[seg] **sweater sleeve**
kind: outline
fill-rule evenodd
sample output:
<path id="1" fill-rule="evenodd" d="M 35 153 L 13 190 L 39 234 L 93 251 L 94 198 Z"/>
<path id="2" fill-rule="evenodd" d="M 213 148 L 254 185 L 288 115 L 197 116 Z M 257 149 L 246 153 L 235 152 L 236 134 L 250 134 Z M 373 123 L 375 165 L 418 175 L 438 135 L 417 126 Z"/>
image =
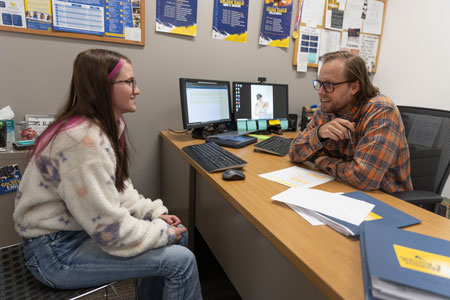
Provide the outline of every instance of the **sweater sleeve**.
<path id="1" fill-rule="evenodd" d="M 156 218 L 151 221 L 141 220 L 132 216 L 126 207 L 121 206 L 119 194 L 112 180 L 112 174 L 114 174 L 114 165 L 105 160 L 93 159 L 83 163 L 66 174 L 62 175 L 59 190 L 61 196 L 73 217 L 94 240 L 97 244 L 110 254 L 118 256 L 134 256 L 152 248 L 156 248 L 164 246 L 168 243 L 170 226 L 164 220 Z"/>
<path id="2" fill-rule="evenodd" d="M 130 212 L 133 216 L 139 219 L 147 220 L 151 221 L 159 217 L 160 215 L 169 213 L 167 209 L 163 204 L 162 200 L 158 199 L 153 201 L 150 199 L 146 198 L 137 191 L 133 186 L 131 179 L 128 179 L 125 184 L 125 190 L 119 194 L 119 198 L 122 206 L 126 207 Z"/>

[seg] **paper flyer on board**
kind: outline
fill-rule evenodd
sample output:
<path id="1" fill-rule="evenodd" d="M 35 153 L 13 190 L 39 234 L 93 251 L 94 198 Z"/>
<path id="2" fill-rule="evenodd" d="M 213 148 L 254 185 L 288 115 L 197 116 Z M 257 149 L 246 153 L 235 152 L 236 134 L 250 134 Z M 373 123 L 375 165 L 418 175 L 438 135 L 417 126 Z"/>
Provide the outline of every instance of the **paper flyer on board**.
<path id="1" fill-rule="evenodd" d="M 52 0 L 53 20 L 53 29 L 55 30 L 88 34 L 99 35 L 104 35 L 104 7 L 103 0 Z"/>
<path id="2" fill-rule="evenodd" d="M 307 27 L 310 27 L 315 28 L 317 25 L 322 24 L 324 9 L 325 2 L 322 0 L 303 0 L 302 4 L 303 6 L 301 16 L 301 23 L 305 23 Z"/>
<path id="3" fill-rule="evenodd" d="M 380 1 L 371 0 L 368 1 L 367 10 L 364 16 L 364 22 L 363 27 L 361 31 L 365 33 L 381 35 L 382 28 L 382 24 L 384 8 L 384 3 Z"/>
<path id="4" fill-rule="evenodd" d="M 51 30 L 52 26 L 51 3 L 51 1 L 47 0 L 25 0 L 25 14 L 26 18 L 27 28 L 31 29 L 44 30 Z"/>
<path id="5" fill-rule="evenodd" d="M 265 0 L 264 9 L 261 26 L 259 44 L 286 48 L 289 47 L 291 18 L 292 14 L 293 0 Z"/>
<path id="6" fill-rule="evenodd" d="M 120 38 L 124 38 L 124 23 L 123 4 L 122 0 L 105 0 L 105 8 L 104 6 L 105 13 L 104 18 L 105 36 L 110 36 Z"/>
<path id="7" fill-rule="evenodd" d="M 238 42 L 246 42 L 247 36 L 248 12 L 248 6 L 249 0 L 215 0 L 212 38 Z"/>
<path id="8" fill-rule="evenodd" d="M 156 31 L 192 36 L 196 36 L 197 30 L 197 0 L 157 0 L 156 17 Z"/>
<path id="9" fill-rule="evenodd" d="M 131 0 L 131 6 L 125 5 L 124 1 L 124 35 L 125 39 L 130 40 L 137 41 L 141 41 L 141 13 L 140 0 Z M 128 13 L 128 6 L 130 10 Z"/>
<path id="10" fill-rule="evenodd" d="M 346 0 L 327 0 L 326 9 L 325 28 L 330 29 L 338 30 L 342 30 L 343 28 L 344 16 L 344 12 L 346 5 Z"/>
<path id="11" fill-rule="evenodd" d="M 308 63 L 318 64 L 319 53 L 321 29 L 317 28 L 312 28 L 301 26 L 300 31 L 299 43 L 297 55 L 297 72 L 306 72 Z"/>
<path id="12" fill-rule="evenodd" d="M 6 1 L 0 1 L 0 12 L 1 16 L 0 21 L 0 25 L 7 26 L 26 28 L 24 3 L 24 0 L 10 0 Z"/>

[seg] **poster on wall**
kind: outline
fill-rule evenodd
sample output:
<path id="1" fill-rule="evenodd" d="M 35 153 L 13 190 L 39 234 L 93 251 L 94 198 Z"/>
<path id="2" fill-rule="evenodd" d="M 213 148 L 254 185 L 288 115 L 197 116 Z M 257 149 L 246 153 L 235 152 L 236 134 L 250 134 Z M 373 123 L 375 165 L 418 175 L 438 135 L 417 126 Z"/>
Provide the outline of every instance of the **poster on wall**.
<path id="1" fill-rule="evenodd" d="M 124 38 L 124 19 L 123 8 L 124 4 L 129 4 L 126 2 L 122 2 L 122 0 L 105 0 L 105 4 L 104 9 L 105 13 L 104 16 L 105 36 L 110 36 L 120 38 Z"/>
<path id="2" fill-rule="evenodd" d="M 196 36 L 197 22 L 197 0 L 157 0 L 156 15 L 156 31 L 192 36 Z"/>
<path id="3" fill-rule="evenodd" d="M 25 14 L 26 18 L 27 28 L 31 29 L 44 30 L 51 30 L 52 25 L 51 4 L 51 0 L 25 0 Z"/>
<path id="4" fill-rule="evenodd" d="M 26 28 L 24 3 L 24 0 L 10 0 L 6 1 L 0 0 L 0 14 L 1 16 L 0 21 L 0 25 L 7 26 Z"/>
<path id="5" fill-rule="evenodd" d="M 260 33 L 259 44 L 264 45 L 288 48 L 290 37 L 290 28 L 292 12 L 293 2 L 292 0 L 265 0 L 264 9 Z"/>
<path id="6" fill-rule="evenodd" d="M 55 30 L 81 33 L 97 35 L 104 35 L 104 7 L 103 0 L 52 0 L 53 20 L 53 29 Z"/>
<path id="7" fill-rule="evenodd" d="M 246 43 L 247 35 L 248 13 L 248 6 L 249 0 L 215 0 L 214 11 L 213 28 L 212 37 L 216 39 Z"/>

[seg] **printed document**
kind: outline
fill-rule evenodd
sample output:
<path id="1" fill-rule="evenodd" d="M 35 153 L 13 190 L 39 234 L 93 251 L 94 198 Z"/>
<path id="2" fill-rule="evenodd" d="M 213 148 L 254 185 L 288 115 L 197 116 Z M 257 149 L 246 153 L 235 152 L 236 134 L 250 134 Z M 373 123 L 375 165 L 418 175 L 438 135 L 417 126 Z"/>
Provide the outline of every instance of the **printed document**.
<path id="1" fill-rule="evenodd" d="M 282 202 L 295 205 L 322 213 L 355 225 L 359 226 L 365 219 L 374 207 L 374 205 L 363 201 L 358 200 L 338 194 L 326 192 L 318 190 L 303 188 L 291 188 L 272 197 L 271 199 Z"/>
<path id="2" fill-rule="evenodd" d="M 299 187 L 308 188 L 325 183 L 335 179 L 332 176 L 314 171 L 295 166 L 287 168 L 272 172 L 258 175 L 266 179 L 277 182 L 290 187 Z"/>

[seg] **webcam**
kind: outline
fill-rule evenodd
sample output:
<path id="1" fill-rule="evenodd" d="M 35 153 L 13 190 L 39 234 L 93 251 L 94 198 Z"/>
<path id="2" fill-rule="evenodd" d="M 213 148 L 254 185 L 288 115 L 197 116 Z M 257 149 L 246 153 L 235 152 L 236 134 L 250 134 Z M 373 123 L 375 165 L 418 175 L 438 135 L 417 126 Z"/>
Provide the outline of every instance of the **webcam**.
<path id="1" fill-rule="evenodd" d="M 266 77 L 258 77 L 258 81 L 260 84 L 264 84 L 266 81 L 267 80 Z"/>

